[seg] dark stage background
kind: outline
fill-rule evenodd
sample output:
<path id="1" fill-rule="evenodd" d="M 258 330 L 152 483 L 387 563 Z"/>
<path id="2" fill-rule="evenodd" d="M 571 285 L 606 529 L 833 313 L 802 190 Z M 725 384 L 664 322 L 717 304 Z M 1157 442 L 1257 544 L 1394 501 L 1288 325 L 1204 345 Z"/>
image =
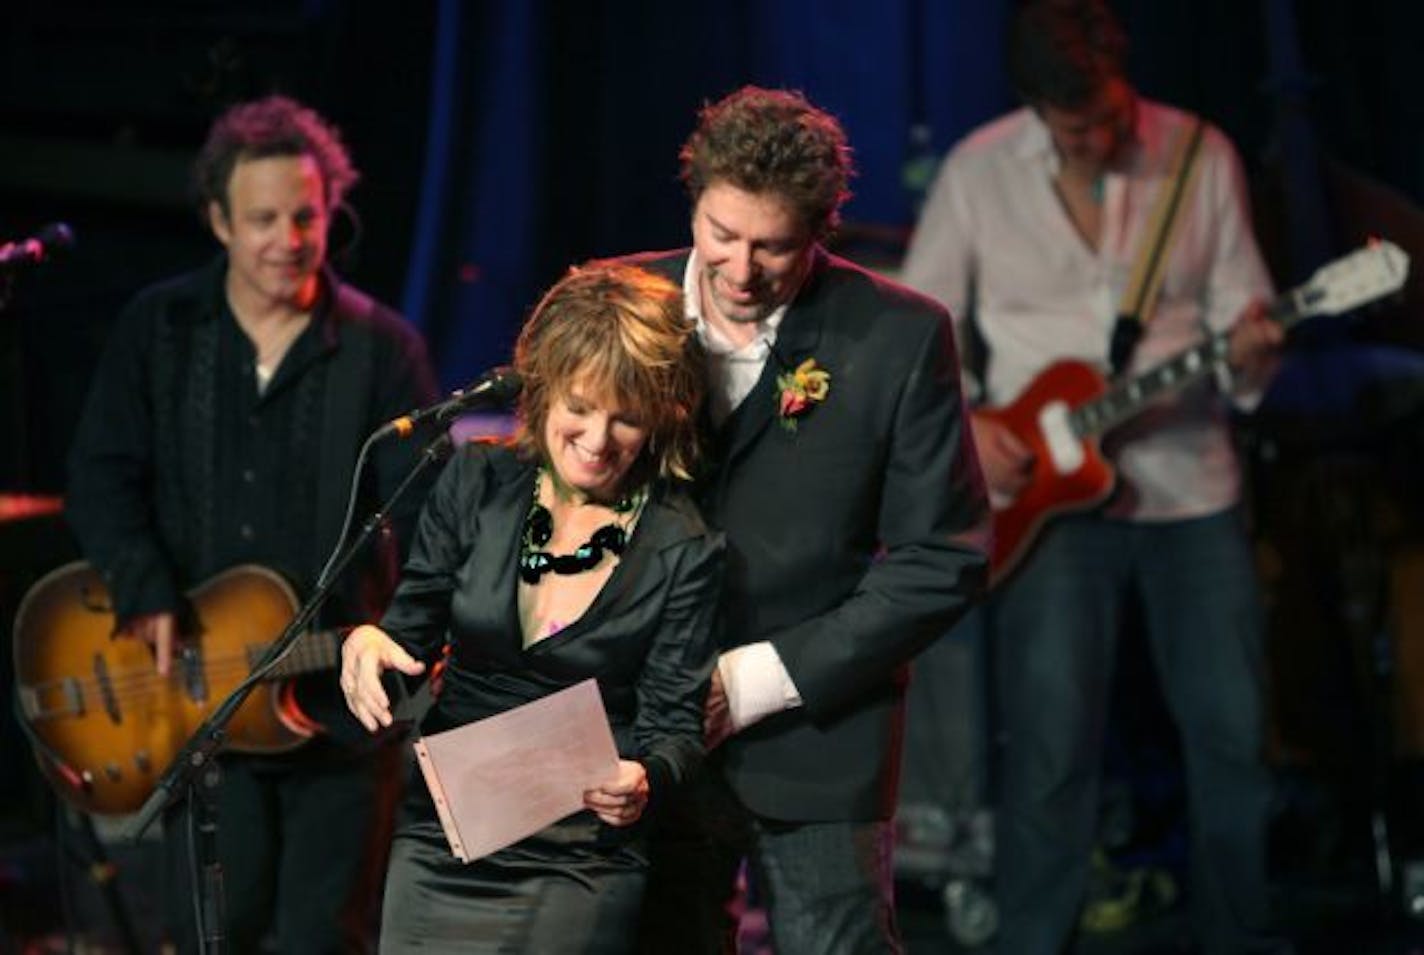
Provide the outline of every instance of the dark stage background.
<path id="1" fill-rule="evenodd" d="M 734 0 L 712 7 L 663 3 L 427 0 L 405 4 L 300 0 L 109 2 L 101 0 L 9 0 L 0 29 L 0 238 L 17 238 L 54 219 L 72 223 L 80 243 L 68 262 L 19 277 L 2 325 L 6 354 L 19 353 L 19 375 L 5 375 L 10 438 L 0 452 L 0 484 L 45 492 L 62 487 L 61 460 L 97 347 L 118 305 L 145 283 L 207 258 L 215 247 L 189 208 L 186 169 L 212 115 L 233 100 L 283 90 L 311 103 L 341 125 L 365 177 L 350 198 L 363 223 L 339 222 L 335 247 L 350 246 L 342 267 L 351 278 L 404 310 L 427 333 L 444 383 L 453 388 L 504 358 L 527 306 L 569 264 L 589 257 L 685 243 L 687 205 L 676 176 L 676 153 L 700 105 L 746 82 L 797 87 L 843 119 L 861 166 L 844 236 L 879 262 L 892 261 L 937 157 L 969 128 L 1015 104 L 1002 70 L 1001 33 L 1010 2 Z M 1259 227 L 1282 283 L 1300 276 L 1363 230 L 1332 212 L 1302 230 L 1299 210 L 1321 202 L 1320 186 L 1347 171 L 1383 194 L 1372 216 L 1401 215 L 1402 198 L 1424 199 L 1424 107 L 1416 93 L 1424 12 L 1410 0 L 1261 0 L 1124 0 L 1116 4 L 1133 38 L 1131 72 L 1145 93 L 1202 111 L 1237 141 L 1258 184 Z M 1307 120 L 1321 147 L 1320 172 L 1286 197 L 1304 157 L 1294 119 Z M 1271 52 L 1299 36 L 1300 68 Z M 1274 7 L 1294 15 L 1296 31 L 1270 25 Z M 1301 231 L 1325 231 L 1300 254 Z"/>
<path id="2" fill-rule="evenodd" d="M 307 101 L 341 126 L 363 175 L 332 241 L 338 267 L 359 285 L 399 307 L 426 333 L 444 385 L 454 388 L 504 360 L 527 307 L 570 264 L 590 257 L 686 244 L 688 211 L 675 156 L 699 106 L 747 82 L 796 87 L 844 121 L 861 167 L 839 244 L 869 265 L 893 268 L 940 155 L 971 127 L 1016 105 L 1002 70 L 1002 35 L 1010 0 L 725 0 L 717 5 L 603 0 L 412 0 L 404 3 L 321 0 L 7 0 L 0 11 L 0 243 L 60 219 L 73 225 L 79 244 L 64 260 L 14 276 L 0 323 L 0 494 L 61 494 L 64 457 L 98 351 L 118 307 L 143 285 L 206 260 L 217 249 L 190 206 L 186 169 L 212 117 L 230 102 L 279 90 Z M 1330 796 L 1360 819 L 1387 801 L 1380 767 L 1424 754 L 1424 557 L 1419 493 L 1424 439 L 1424 321 L 1417 277 L 1400 303 L 1302 330 L 1264 412 L 1244 429 L 1271 617 L 1278 761 L 1354 784 Z M 1251 175 L 1258 232 L 1281 287 L 1374 233 L 1391 237 L 1424 263 L 1424 104 L 1418 74 L 1424 58 L 1424 5 L 1412 0 L 1116 0 L 1133 43 L 1129 71 L 1145 94 L 1202 112 L 1237 142 Z M 0 526 L 0 619 L 7 620 L 22 581 L 56 561 L 66 547 L 57 519 L 50 528 Z M 0 760 L 24 759 L 12 740 Z"/>

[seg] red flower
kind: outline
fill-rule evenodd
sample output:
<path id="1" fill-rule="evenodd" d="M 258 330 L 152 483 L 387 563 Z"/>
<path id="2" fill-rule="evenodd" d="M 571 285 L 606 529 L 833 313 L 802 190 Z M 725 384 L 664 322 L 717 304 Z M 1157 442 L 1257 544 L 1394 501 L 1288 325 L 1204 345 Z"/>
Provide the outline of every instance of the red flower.
<path id="1" fill-rule="evenodd" d="M 797 428 L 797 419 L 809 411 L 811 407 L 825 400 L 829 391 L 830 373 L 816 366 L 815 358 L 807 358 L 794 371 L 786 372 L 778 376 L 777 383 L 779 389 L 778 410 L 780 423 L 784 429 L 794 432 Z"/>

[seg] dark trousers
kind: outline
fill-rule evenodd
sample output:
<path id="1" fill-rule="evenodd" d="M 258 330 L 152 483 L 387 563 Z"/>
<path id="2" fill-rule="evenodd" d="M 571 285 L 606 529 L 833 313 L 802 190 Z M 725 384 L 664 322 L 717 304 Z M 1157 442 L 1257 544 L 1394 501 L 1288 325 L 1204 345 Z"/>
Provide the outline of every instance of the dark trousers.
<path id="1" fill-rule="evenodd" d="M 400 790 L 400 745 L 388 743 L 360 756 L 335 752 L 335 744 L 322 740 L 284 758 L 224 756 L 218 808 L 218 857 L 222 866 L 227 951 L 256 953 L 270 935 L 281 953 L 358 953 L 372 950 L 395 804 Z M 171 878 L 167 907 L 172 932 L 182 951 L 200 951 L 195 926 L 193 889 L 188 877 L 190 849 L 186 814 L 180 810 L 165 820 L 165 839 Z"/>
<path id="2" fill-rule="evenodd" d="M 730 910 L 738 868 L 744 858 L 749 862 L 760 902 L 766 907 L 775 949 L 781 955 L 874 955 L 902 952 L 894 911 L 891 857 L 893 830 L 889 821 L 781 822 L 760 818 L 745 808 L 715 770 L 708 770 L 687 788 L 661 818 L 651 840 L 652 863 L 643 908 L 638 950 L 646 955 L 670 953 L 735 953 L 736 924 Z"/>
<path id="3" fill-rule="evenodd" d="M 1063 950 L 1073 932 L 1085 893 L 1095 835 L 1104 734 L 1121 612 L 1131 593 L 1140 600 L 1151 654 L 1182 743 L 1190 812 L 1191 895 L 1197 939 L 1207 953 L 1273 951 L 1278 943 L 1268 935 L 1265 822 L 1272 783 L 1262 761 L 1263 729 L 1261 614 L 1249 544 L 1235 511 L 1194 520 L 1136 525 L 1090 515 L 1063 519 L 1051 527 L 1025 565 L 996 595 L 989 608 L 1004 743 L 996 855 L 1002 955 L 1053 955 Z"/>

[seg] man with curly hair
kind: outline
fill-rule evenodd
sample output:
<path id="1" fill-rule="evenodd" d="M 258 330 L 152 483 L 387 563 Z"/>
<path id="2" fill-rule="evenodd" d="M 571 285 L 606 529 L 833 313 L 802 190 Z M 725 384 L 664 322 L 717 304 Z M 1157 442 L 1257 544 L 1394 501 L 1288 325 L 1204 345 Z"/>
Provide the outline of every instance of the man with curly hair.
<path id="1" fill-rule="evenodd" d="M 669 812 L 654 853 L 640 945 L 647 952 L 729 950 L 734 929 L 726 914 L 740 861 L 749 860 L 780 952 L 898 951 L 890 861 L 907 663 L 970 607 L 984 583 L 985 498 L 965 423 L 948 314 L 933 302 L 827 253 L 823 247 L 849 194 L 850 151 L 839 123 L 796 93 L 747 87 L 706 108 L 681 153 L 682 175 L 692 201 L 692 249 L 635 257 L 639 264 L 683 283 L 685 306 L 709 355 L 712 467 L 702 484 L 702 511 L 728 538 L 728 562 L 721 617 L 721 652 L 707 706 L 708 771 Z"/>
<path id="2" fill-rule="evenodd" d="M 190 687 L 186 669 L 200 654 L 184 592 L 232 565 L 258 562 L 283 574 L 301 594 L 310 590 L 340 531 L 353 468 L 364 437 L 383 422 L 432 399 L 434 382 L 421 338 L 400 316 L 340 280 L 325 264 L 329 220 L 358 176 L 336 130 L 318 114 L 283 96 L 233 106 L 214 123 L 194 168 L 200 215 L 224 249 L 209 266 L 142 291 L 120 316 L 109 338 L 71 453 L 67 515 L 85 554 L 103 575 L 111 592 L 120 637 L 142 639 L 153 647 L 157 672 Z M 387 844 L 397 751 L 391 745 L 352 747 L 321 737 L 284 756 L 223 756 L 216 847 L 225 882 L 226 941 L 234 952 L 258 951 L 269 930 L 284 953 L 365 951 Z M 393 516 L 394 531 L 334 590 L 320 621 L 327 628 L 377 619 L 394 578 L 395 546 L 414 519 L 420 496 L 410 494 Z M 410 447 L 389 444 L 375 453 L 375 479 L 362 482 L 363 513 L 387 497 L 414 460 Z M 169 892 L 170 930 L 185 951 L 194 949 L 200 934 L 187 893 Z M 332 670 L 315 676 L 309 699 L 329 698 L 329 729 L 346 719 Z M 181 813 L 165 819 L 165 835 L 182 886 L 188 845 Z"/>

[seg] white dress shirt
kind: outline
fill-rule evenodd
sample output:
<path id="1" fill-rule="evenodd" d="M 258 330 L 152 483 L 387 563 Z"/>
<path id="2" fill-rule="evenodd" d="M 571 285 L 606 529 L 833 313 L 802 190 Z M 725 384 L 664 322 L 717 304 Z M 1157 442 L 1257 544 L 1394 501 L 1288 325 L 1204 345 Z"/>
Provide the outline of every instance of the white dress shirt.
<path id="1" fill-rule="evenodd" d="M 697 253 L 690 253 L 684 277 L 684 302 L 686 315 L 694 321 L 699 338 L 707 353 L 711 383 L 709 402 L 714 422 L 720 426 L 746 397 L 761 375 L 788 307 L 783 305 L 757 323 L 757 336 L 745 346 L 737 348 L 706 321 L 702 314 Z M 800 694 L 772 644 L 764 641 L 737 647 L 722 654 L 716 667 L 727 699 L 729 715 L 734 731 L 739 731 L 771 714 L 802 705 Z"/>
<path id="2" fill-rule="evenodd" d="M 989 352 L 985 381 L 968 383 L 988 405 L 1008 404 L 1048 364 L 1063 357 L 1088 360 L 1104 367 L 1116 312 L 1160 189 L 1170 188 L 1170 150 L 1176 134 L 1194 119 L 1170 107 L 1140 99 L 1135 136 L 1122 167 L 1105 175 L 1100 246 L 1094 251 L 1076 230 L 1052 185 L 1059 161 L 1046 126 L 1026 107 L 978 129 L 953 149 L 940 170 L 907 254 L 902 280 L 948 306 L 959 328 L 971 309 Z M 1201 144 L 1198 176 L 1180 211 L 1175 237 L 1163 266 L 1162 291 L 1128 372 L 1143 371 L 1202 341 L 1205 329 L 1229 329 L 1252 299 L 1270 300 L 1271 284 L 1251 231 L 1242 171 L 1236 153 L 1224 135 L 1208 125 Z M 1125 494 L 1118 495 L 1111 512 L 1138 520 L 1182 519 L 1218 512 L 1237 501 L 1240 481 L 1224 406 L 1210 379 L 1158 403 L 1114 433 L 1114 459 Z M 1260 395 L 1241 389 L 1230 396 L 1240 407 L 1252 407 Z"/>

